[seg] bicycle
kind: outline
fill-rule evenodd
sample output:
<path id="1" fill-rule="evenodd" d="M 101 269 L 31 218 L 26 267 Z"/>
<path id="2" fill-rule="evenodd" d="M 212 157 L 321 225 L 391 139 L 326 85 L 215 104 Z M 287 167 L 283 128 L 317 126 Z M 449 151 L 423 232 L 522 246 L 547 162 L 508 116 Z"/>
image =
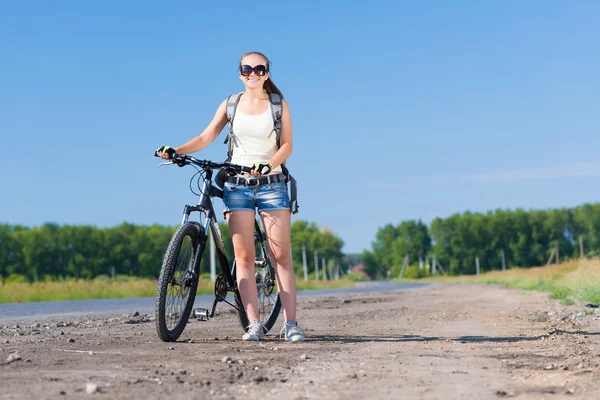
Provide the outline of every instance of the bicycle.
<path id="1" fill-rule="evenodd" d="M 212 198 L 222 198 L 224 192 L 212 182 L 213 172 L 218 169 L 232 175 L 251 171 L 251 168 L 229 163 L 216 163 L 206 160 L 199 160 L 191 156 L 175 154 L 172 160 L 158 165 L 194 166 L 197 170 L 190 182 L 190 189 L 195 176 L 198 175 L 197 183 L 200 193 L 192 192 L 200 196 L 197 206 L 185 205 L 181 224 L 173 235 L 166 250 L 159 277 L 155 307 L 155 317 L 157 333 L 160 339 L 167 342 L 176 341 L 184 330 L 190 318 L 196 295 L 198 285 L 201 261 L 207 242 L 209 228 L 215 245 L 217 258 L 221 273 L 216 278 L 214 285 L 214 300 L 211 308 L 194 308 L 194 315 L 198 321 L 207 321 L 215 316 L 217 303 L 226 302 L 236 310 L 242 327 L 247 331 L 249 323 L 236 282 L 236 263 L 234 259 L 230 268 L 223 241 L 213 206 Z M 263 324 L 265 334 L 274 326 L 281 309 L 281 303 L 276 284 L 276 274 L 269 257 L 265 235 L 256 216 L 254 226 L 255 245 L 258 249 L 255 264 L 255 273 L 259 304 L 259 317 Z M 199 212 L 200 222 L 190 221 L 191 212 Z M 234 303 L 227 301 L 227 293 L 233 293 Z"/>

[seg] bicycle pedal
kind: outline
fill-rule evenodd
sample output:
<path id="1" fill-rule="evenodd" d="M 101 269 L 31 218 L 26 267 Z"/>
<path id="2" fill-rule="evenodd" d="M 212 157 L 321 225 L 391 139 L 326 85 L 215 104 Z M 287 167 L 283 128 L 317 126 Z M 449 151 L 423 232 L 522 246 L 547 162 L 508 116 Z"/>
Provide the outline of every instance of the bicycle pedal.
<path id="1" fill-rule="evenodd" d="M 195 308 L 194 310 L 194 314 L 195 318 L 199 321 L 208 321 L 209 319 L 209 310 L 205 308 Z"/>

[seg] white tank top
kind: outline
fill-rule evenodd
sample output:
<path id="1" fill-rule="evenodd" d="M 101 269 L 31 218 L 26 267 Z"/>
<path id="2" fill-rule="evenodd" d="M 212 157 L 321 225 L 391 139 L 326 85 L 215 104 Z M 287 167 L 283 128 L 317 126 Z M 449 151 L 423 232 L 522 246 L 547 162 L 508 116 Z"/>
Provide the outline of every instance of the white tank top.
<path id="1" fill-rule="evenodd" d="M 268 162 L 278 149 L 276 141 L 276 132 L 273 125 L 273 119 L 270 103 L 265 112 L 259 115 L 248 115 L 237 109 L 235 115 L 232 128 L 237 141 L 237 146 L 234 146 L 231 162 L 235 164 L 251 167 L 257 162 L 264 164 Z M 281 167 L 277 166 L 272 172 L 281 172 Z"/>

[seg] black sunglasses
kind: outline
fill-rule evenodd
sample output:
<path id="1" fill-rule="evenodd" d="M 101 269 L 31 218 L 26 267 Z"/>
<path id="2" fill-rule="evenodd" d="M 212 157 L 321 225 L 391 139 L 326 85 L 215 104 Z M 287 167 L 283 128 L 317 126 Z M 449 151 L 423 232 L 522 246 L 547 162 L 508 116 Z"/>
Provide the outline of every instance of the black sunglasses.
<path id="1" fill-rule="evenodd" d="M 252 67 L 248 65 L 242 65 L 244 66 L 240 66 L 240 73 L 242 76 L 247 77 L 251 75 L 252 71 L 254 71 L 257 76 L 265 76 L 267 72 L 269 72 L 268 68 L 266 66 L 262 65 L 258 65 L 254 67 Z"/>

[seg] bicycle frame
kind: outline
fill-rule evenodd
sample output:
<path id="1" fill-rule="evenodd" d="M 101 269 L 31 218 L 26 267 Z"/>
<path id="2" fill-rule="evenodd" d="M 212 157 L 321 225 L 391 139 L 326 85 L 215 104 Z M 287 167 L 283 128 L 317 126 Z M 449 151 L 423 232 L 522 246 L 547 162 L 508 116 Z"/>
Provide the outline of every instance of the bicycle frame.
<path id="1" fill-rule="evenodd" d="M 208 237 L 207 233 L 210 228 L 215 245 L 217 258 L 223 279 L 227 286 L 227 293 L 237 291 L 236 270 L 236 264 L 234 260 L 231 270 L 229 268 L 229 261 L 226 254 L 222 237 L 213 206 L 212 197 L 218 197 L 222 198 L 223 191 L 212 184 L 213 169 L 205 169 L 206 173 L 201 187 L 199 200 L 196 206 L 185 205 L 181 225 L 188 223 L 192 212 L 198 212 L 204 215 L 204 220 L 202 225 L 198 224 L 200 229 L 202 230 L 199 234 L 200 238 L 196 255 L 193 263 L 190 267 L 190 272 L 197 270 L 202 259 Z M 264 267 L 267 262 L 268 258 L 266 257 L 267 251 L 264 246 L 264 236 L 257 219 L 255 217 L 254 226 L 255 244 L 260 243 L 261 259 L 255 260 Z M 224 299 L 220 300 L 216 294 L 213 305 L 207 317 L 213 318 L 215 314 L 217 305 L 219 301 L 223 301 L 235 308 L 238 307 Z M 275 282 L 271 281 L 267 283 L 257 284 L 257 288 L 263 287 L 270 288 L 275 286 Z M 272 265 L 271 266 L 269 261 L 269 268 L 274 272 Z"/>
<path id="2" fill-rule="evenodd" d="M 197 320 L 206 321 L 215 317 L 218 302 L 225 302 L 236 310 L 243 329 L 247 331 L 251 325 L 237 283 L 235 257 L 230 265 L 212 201 L 213 197 L 223 198 L 223 191 L 213 183 L 214 172 L 219 169 L 219 177 L 222 171 L 231 176 L 253 172 L 251 167 L 227 163 L 217 163 L 207 160 L 198 160 L 191 156 L 174 154 L 168 162 L 159 164 L 159 166 L 176 164 L 180 167 L 193 164 L 199 167 L 192 180 L 198 175 L 197 182 L 200 191 L 197 205 L 185 205 L 181 225 L 173 235 L 166 250 L 159 278 L 155 308 L 157 334 L 162 341 L 175 341 L 182 333 L 191 315 L 192 309 Z M 244 266 L 244 272 L 250 274 L 250 280 L 255 280 L 259 303 L 259 318 L 264 321 L 263 329 L 266 334 L 273 327 L 281 310 L 282 305 L 276 283 L 276 274 L 269 256 L 267 241 L 255 212 L 254 230 L 255 250 L 260 256 L 255 258 L 253 266 Z M 210 229 L 212 233 L 220 272 L 214 283 L 214 301 L 211 309 L 199 307 L 193 308 L 195 305 L 202 261 Z M 181 253 L 185 238 L 191 239 L 192 255 L 188 247 Z M 192 212 L 200 213 L 199 222 L 189 219 Z M 230 302 L 226 300 L 229 293 L 233 294 L 234 300 Z M 254 267 L 253 270 L 245 270 Z"/>

